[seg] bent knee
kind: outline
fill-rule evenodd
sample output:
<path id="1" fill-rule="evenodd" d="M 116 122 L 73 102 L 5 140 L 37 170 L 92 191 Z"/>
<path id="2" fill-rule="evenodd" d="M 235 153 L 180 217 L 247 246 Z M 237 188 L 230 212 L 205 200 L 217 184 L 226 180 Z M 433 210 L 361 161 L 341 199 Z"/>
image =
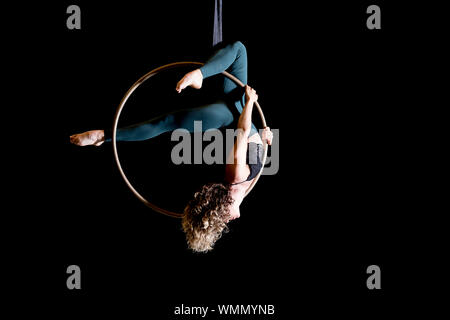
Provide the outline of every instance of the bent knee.
<path id="1" fill-rule="evenodd" d="M 240 41 L 236 41 L 232 44 L 235 49 L 244 51 L 245 53 L 246 49 L 246 48 L 244 44 Z"/>

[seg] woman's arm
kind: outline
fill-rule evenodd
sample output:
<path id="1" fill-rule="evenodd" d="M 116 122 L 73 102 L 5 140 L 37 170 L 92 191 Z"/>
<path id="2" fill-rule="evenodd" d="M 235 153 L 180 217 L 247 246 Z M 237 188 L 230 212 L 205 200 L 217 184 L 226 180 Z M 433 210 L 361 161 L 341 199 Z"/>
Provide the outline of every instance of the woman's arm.
<path id="1" fill-rule="evenodd" d="M 237 127 L 238 131 L 236 137 L 236 142 L 234 146 L 234 164 L 241 165 L 246 165 L 246 156 L 248 145 L 248 137 L 250 133 L 251 129 L 252 121 L 252 113 L 254 102 L 257 101 L 258 97 L 255 90 L 248 86 L 246 86 L 246 92 L 245 90 L 246 99 L 246 103 L 240 116 L 238 122 Z"/>
<path id="2" fill-rule="evenodd" d="M 248 85 L 245 87 L 246 103 L 240 116 L 238 121 L 237 128 L 243 130 L 247 137 L 250 133 L 252 122 L 252 112 L 254 103 L 257 101 L 258 97 L 255 90 L 250 87 Z"/>

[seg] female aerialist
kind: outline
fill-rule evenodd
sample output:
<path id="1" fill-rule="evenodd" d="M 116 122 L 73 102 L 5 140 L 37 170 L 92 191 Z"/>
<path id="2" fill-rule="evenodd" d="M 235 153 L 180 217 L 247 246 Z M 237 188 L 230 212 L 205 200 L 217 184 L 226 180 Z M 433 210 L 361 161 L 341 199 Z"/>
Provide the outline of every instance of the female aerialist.
<path id="1" fill-rule="evenodd" d="M 262 166 L 262 138 L 270 145 L 272 141 L 272 133 L 268 127 L 263 130 L 261 139 L 255 127 L 251 122 L 251 117 L 254 103 L 258 98 L 256 91 L 248 86 L 245 87 L 245 93 L 231 80 L 224 77 L 223 88 L 224 98 L 216 102 L 195 108 L 173 112 L 135 125 L 118 129 L 116 135 L 116 141 L 138 141 L 150 139 L 160 134 L 180 128 L 194 132 L 194 121 L 202 121 L 202 129 L 206 130 L 228 126 L 238 117 L 236 137 L 233 150 L 228 157 L 225 168 L 225 177 L 223 182 L 206 184 L 195 194 L 193 199 L 186 206 L 182 220 L 182 226 L 185 233 L 189 248 L 198 252 L 205 252 L 211 250 L 214 244 L 221 236 L 223 231 L 227 231 L 227 223 L 240 216 L 239 207 L 251 182 L 258 174 Z M 240 42 L 235 42 L 217 51 L 201 68 L 186 74 L 177 84 L 176 89 L 178 93 L 189 86 L 199 90 L 202 86 L 203 80 L 226 70 L 244 83 L 247 84 L 247 56 L 245 46 Z M 110 134 L 104 130 L 93 130 L 73 135 L 69 138 L 72 143 L 79 146 L 93 145 L 98 146 L 111 139 Z"/>

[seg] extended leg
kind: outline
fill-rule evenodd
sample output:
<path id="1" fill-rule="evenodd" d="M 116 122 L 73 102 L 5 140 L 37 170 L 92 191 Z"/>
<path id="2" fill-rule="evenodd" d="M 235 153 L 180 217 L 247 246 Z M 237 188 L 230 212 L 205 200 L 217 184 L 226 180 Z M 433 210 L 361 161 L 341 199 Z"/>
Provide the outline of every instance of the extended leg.
<path id="1" fill-rule="evenodd" d="M 203 130 L 223 127 L 229 125 L 233 120 L 232 114 L 224 102 L 219 102 L 195 108 L 177 111 L 172 113 L 157 117 L 141 123 L 118 129 L 116 136 L 116 141 L 140 141 L 150 139 L 163 133 L 172 131 L 179 128 L 182 128 L 192 132 L 194 131 L 194 121 L 201 121 Z M 105 131 L 105 141 L 111 141 L 111 134 Z"/>

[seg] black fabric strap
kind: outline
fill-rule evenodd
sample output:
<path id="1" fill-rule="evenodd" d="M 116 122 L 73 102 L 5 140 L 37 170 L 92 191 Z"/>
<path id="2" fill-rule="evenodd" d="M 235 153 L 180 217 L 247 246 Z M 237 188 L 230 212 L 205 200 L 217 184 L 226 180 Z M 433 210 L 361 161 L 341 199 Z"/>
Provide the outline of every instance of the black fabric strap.
<path id="1" fill-rule="evenodd" d="M 222 42 L 222 0 L 215 0 L 214 19 L 213 41 L 213 46 L 217 45 L 217 44 Z"/>

